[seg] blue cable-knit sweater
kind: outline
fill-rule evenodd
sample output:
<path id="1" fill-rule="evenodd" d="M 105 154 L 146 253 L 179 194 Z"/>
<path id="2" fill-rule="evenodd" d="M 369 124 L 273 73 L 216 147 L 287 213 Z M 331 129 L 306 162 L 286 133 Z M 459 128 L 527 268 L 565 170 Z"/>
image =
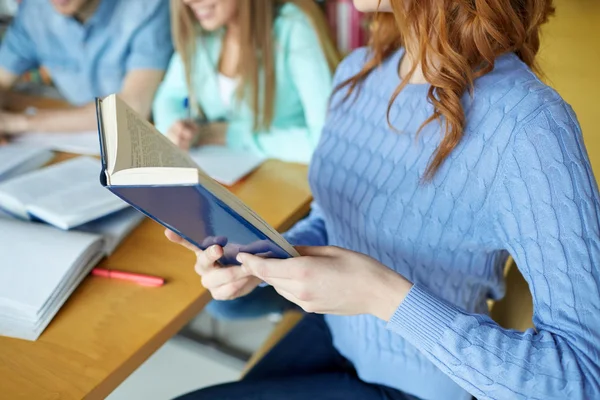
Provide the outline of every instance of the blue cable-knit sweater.
<path id="1" fill-rule="evenodd" d="M 309 178 L 315 200 L 311 214 L 285 235 L 291 243 L 307 245 L 335 245 L 367 254 L 406 277 L 415 284 L 388 324 L 370 315 L 326 317 L 337 349 L 353 362 L 361 379 L 393 387 L 424 399 L 468 399 L 470 394 L 483 399 L 600 399 L 600 205 L 598 191 L 574 112 L 555 91 L 542 83 L 513 53 L 499 58 L 494 71 L 476 81 L 473 98 L 466 94 L 463 101 L 467 122 L 463 139 L 430 182 L 421 179 L 441 136 L 439 123 L 430 124 L 417 136 L 416 131 L 433 111 L 426 98 L 428 85 L 409 85 L 392 105 L 390 119 L 397 132 L 389 128 L 386 119 L 387 104 L 399 82 L 397 71 L 402 54 L 401 49 L 368 77 L 358 94 L 343 102 L 344 90 L 334 95 L 325 129 L 312 161 Z M 486 299 L 500 299 L 504 294 L 503 267 L 509 254 L 515 259 L 533 294 L 535 329 L 520 332 L 503 329 L 487 316 Z M 339 67 L 334 81 L 337 85 L 360 70 L 368 54 L 365 48 L 352 53 Z"/>

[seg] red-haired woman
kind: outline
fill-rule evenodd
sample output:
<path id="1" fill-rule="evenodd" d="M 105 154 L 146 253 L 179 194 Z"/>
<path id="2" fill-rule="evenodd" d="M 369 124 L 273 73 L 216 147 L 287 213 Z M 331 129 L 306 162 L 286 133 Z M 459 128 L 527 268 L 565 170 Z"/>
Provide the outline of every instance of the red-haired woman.
<path id="1" fill-rule="evenodd" d="M 355 0 L 357 8 L 393 12 L 378 14 L 371 46 L 352 53 L 338 68 L 335 79 L 340 88 L 333 96 L 326 126 L 311 164 L 310 181 L 316 200 L 311 215 L 288 232 L 287 239 L 300 247 L 301 257 L 288 260 L 267 260 L 241 253 L 242 268 L 212 268 L 222 251 L 218 246 L 197 254 L 197 268 L 206 286 L 220 299 L 235 298 L 262 280 L 272 285 L 280 294 L 311 313 L 240 382 L 210 388 L 188 395 L 185 399 L 441 399 L 595 399 L 600 398 L 600 199 L 576 117 L 567 103 L 535 75 L 535 56 L 539 47 L 539 28 L 553 11 L 552 0 Z M 535 329 L 520 332 L 503 329 L 487 316 L 486 300 L 502 298 L 504 292 L 503 267 L 510 253 L 529 285 L 533 297 Z"/>

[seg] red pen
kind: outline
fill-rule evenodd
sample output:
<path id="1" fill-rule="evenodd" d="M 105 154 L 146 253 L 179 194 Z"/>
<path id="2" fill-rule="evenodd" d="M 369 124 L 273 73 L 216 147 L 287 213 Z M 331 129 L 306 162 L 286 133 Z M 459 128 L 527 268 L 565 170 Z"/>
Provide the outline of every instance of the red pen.
<path id="1" fill-rule="evenodd" d="M 143 286 L 147 286 L 158 287 L 164 285 L 164 280 L 163 278 L 147 275 L 134 273 L 119 271 L 102 268 L 94 268 L 92 271 L 92 275 L 106 278 L 124 280 L 136 283 Z"/>

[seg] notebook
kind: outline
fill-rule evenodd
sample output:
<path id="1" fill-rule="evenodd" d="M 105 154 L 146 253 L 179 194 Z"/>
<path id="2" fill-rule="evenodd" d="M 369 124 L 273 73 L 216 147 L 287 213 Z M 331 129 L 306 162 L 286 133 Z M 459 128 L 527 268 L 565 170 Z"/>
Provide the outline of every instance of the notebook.
<path id="1" fill-rule="evenodd" d="M 103 219 L 87 225 L 76 231 L 62 231 L 45 224 L 11 219 L 0 219 L 0 335 L 32 340 L 36 340 L 71 294 L 90 271 L 103 257 L 112 253 L 128 233 L 140 223 L 142 219 L 137 211 L 130 208 Z"/>
<path id="2" fill-rule="evenodd" d="M 186 152 L 179 149 L 114 94 L 102 100 L 97 100 L 97 113 L 101 146 L 102 172 L 100 176 L 102 185 L 135 208 L 170 229 L 197 246 L 204 249 L 214 244 L 224 245 L 224 255 L 220 261 L 224 265 L 238 264 L 234 257 L 241 251 L 264 255 L 270 257 L 285 258 L 298 255 L 296 251 L 283 237 L 233 194 L 202 171 Z"/>
<path id="3" fill-rule="evenodd" d="M 189 152 L 191 158 L 199 167 L 202 170 L 213 179 L 222 184 L 227 186 L 231 186 L 249 174 L 262 164 L 266 160 L 261 156 L 243 149 L 235 149 L 225 146 L 218 146 L 204 146 L 191 149 Z"/>
<path id="4" fill-rule="evenodd" d="M 250 173 L 264 162 L 264 158 L 257 154 L 243 149 L 235 149 L 225 146 L 202 146 L 190 150 L 190 156 L 207 175 L 224 185 L 231 186 Z M 31 150 L 39 152 L 47 149 L 82 155 L 88 155 L 95 156 L 100 154 L 98 132 L 62 133 L 29 133 L 15 137 L 12 142 L 22 147 L 26 146 Z"/>
<path id="5" fill-rule="evenodd" d="M 106 192 L 98 183 L 98 172 L 100 168 L 100 161 L 89 157 L 77 157 L 0 183 L 0 208 L 18 218 L 40 220 L 59 228 L 67 230 L 113 213 L 126 208 L 127 204 Z"/>
<path id="6" fill-rule="evenodd" d="M 41 133 L 31 132 L 16 136 L 11 139 L 13 143 L 28 146 L 34 148 L 38 148 L 47 149 L 82 155 L 99 155 L 99 145 L 97 132 L 91 131 L 89 132 L 61 133 Z"/>
<path id="7" fill-rule="evenodd" d="M 54 155 L 50 150 L 14 144 L 0 146 L 0 182 L 17 176 L 39 168 L 51 160 Z"/>

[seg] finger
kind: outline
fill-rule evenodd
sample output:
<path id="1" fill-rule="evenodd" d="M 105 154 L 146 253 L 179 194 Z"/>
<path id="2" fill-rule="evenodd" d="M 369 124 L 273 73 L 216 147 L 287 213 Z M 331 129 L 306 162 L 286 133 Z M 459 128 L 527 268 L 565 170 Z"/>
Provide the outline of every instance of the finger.
<path id="1" fill-rule="evenodd" d="M 218 245 L 222 247 L 226 246 L 228 242 L 228 238 L 224 236 L 209 236 L 204 239 L 201 244 L 203 248 L 207 248 L 213 245 Z"/>
<path id="2" fill-rule="evenodd" d="M 196 253 L 201 252 L 201 249 L 194 245 L 189 242 L 176 233 L 169 229 L 165 229 L 165 235 L 168 239 L 174 243 L 178 244 Z"/>
<path id="3" fill-rule="evenodd" d="M 257 287 L 260 282 L 261 281 L 254 277 L 247 277 L 241 279 L 213 289 L 209 291 L 215 300 L 231 300 L 240 297 L 249 293 Z"/>
<path id="4" fill-rule="evenodd" d="M 215 245 L 210 247 L 204 251 L 197 252 L 197 261 L 195 266 L 195 270 L 197 274 L 203 276 L 211 270 L 215 268 L 222 268 L 215 264 L 223 255 L 223 248 L 217 245 Z"/>
<path id="5" fill-rule="evenodd" d="M 280 279 L 297 279 L 298 259 L 269 259 L 261 258 L 251 254 L 245 253 L 240 253 L 236 256 L 237 261 L 241 263 L 243 268 L 247 268 L 253 275 L 268 282 L 269 279 L 279 278 Z"/>
<path id="6" fill-rule="evenodd" d="M 236 281 L 240 279 L 245 278 L 252 276 L 249 272 L 238 266 L 232 266 L 226 267 L 216 268 L 209 271 L 209 272 L 202 276 L 202 285 L 206 288 L 214 288 Z"/>
<path id="7" fill-rule="evenodd" d="M 246 245 L 241 245 L 239 251 L 243 253 L 248 253 L 252 254 L 257 255 L 257 253 L 265 253 L 273 250 L 273 246 L 271 240 L 259 240 Z"/>
<path id="8" fill-rule="evenodd" d="M 182 136 L 189 139 L 193 138 L 197 133 L 198 130 L 195 124 L 191 123 L 187 122 L 183 122 L 180 131 L 181 136 Z"/>

